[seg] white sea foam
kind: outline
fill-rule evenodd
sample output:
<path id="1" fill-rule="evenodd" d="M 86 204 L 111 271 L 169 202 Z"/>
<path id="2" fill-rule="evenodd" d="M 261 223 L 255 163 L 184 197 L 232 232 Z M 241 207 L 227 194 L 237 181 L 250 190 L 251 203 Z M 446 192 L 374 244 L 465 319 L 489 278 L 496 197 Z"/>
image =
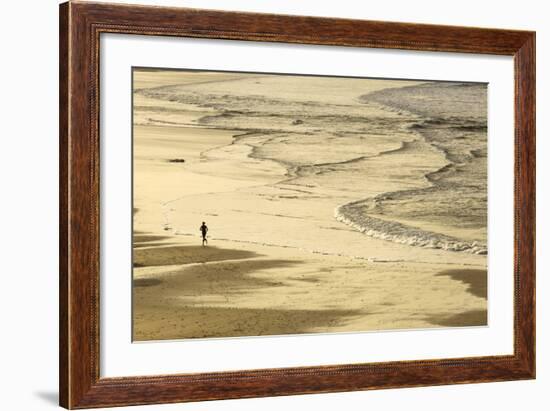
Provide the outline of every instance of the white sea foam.
<path id="1" fill-rule="evenodd" d="M 363 203 L 369 200 L 361 200 L 352 202 L 337 207 L 334 212 L 336 220 L 348 225 L 358 231 L 371 237 L 403 244 L 414 246 L 452 251 L 462 251 L 477 254 L 487 254 L 487 247 L 477 242 L 465 242 L 453 237 L 442 234 L 426 231 L 394 221 L 388 221 L 369 216 L 365 212 Z"/>

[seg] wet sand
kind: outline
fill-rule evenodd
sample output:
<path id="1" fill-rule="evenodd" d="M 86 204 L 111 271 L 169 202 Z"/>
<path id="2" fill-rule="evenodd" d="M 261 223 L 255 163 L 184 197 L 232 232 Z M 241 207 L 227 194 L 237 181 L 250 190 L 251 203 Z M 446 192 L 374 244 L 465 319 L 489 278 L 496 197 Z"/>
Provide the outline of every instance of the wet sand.
<path id="1" fill-rule="evenodd" d="M 447 160 L 439 151 L 422 144 L 422 139 L 406 130 L 388 135 L 365 132 L 368 142 L 350 135 L 329 151 L 315 148 L 317 128 L 313 120 L 304 120 L 306 124 L 276 124 L 277 130 L 289 129 L 282 135 L 271 130 L 244 130 L 235 118 L 218 120 L 220 107 L 200 105 L 195 102 L 166 100 L 162 94 L 172 86 L 187 87 L 186 96 L 198 94 L 252 94 L 257 81 L 277 81 L 259 76 L 243 79 L 228 72 L 221 78 L 201 72 L 200 83 L 181 72 L 134 73 L 137 90 L 154 90 L 154 94 L 135 92 L 134 133 L 134 341 L 145 340 L 358 331 L 486 325 L 486 255 L 410 245 L 369 236 L 334 218 L 336 206 L 361 198 L 406 188 L 420 189 L 429 185 L 421 176 L 445 166 Z M 324 99 L 342 106 L 347 114 L 359 109 L 383 123 L 407 116 L 414 122 L 416 116 L 372 103 L 356 107 L 355 96 L 364 95 L 364 88 L 337 94 L 312 82 L 308 98 Z M 477 238 L 478 228 L 445 226 L 440 232 L 468 240 Z M 303 127 L 298 143 L 276 152 L 295 131 L 294 126 Z M 205 220 L 210 228 L 207 248 L 200 245 L 199 225 Z M 383 156 L 379 153 L 399 149 L 406 140 L 418 146 Z M 285 161 L 300 164 L 298 172 L 289 175 L 290 166 Z M 412 83 L 392 81 L 384 86 L 399 87 Z M 315 168 L 307 164 L 315 149 Z M 379 83 L 369 83 L 372 90 L 384 89 Z M 437 222 L 425 221 L 421 227 L 437 226 Z"/>

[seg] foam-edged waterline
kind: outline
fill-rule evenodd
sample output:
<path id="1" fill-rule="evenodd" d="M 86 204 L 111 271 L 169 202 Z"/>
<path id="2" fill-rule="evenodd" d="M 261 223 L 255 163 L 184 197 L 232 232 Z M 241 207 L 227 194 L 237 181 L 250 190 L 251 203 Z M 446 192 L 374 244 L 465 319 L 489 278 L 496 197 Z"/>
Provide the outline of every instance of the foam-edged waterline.
<path id="1" fill-rule="evenodd" d="M 448 251 L 466 252 L 483 255 L 487 254 L 487 247 L 476 242 L 465 242 L 450 236 L 423 230 L 394 221 L 389 221 L 369 216 L 362 210 L 364 206 L 363 204 L 370 200 L 360 200 L 341 205 L 335 208 L 334 213 L 335 219 L 370 237 L 407 245 L 435 249 L 440 249 Z"/>

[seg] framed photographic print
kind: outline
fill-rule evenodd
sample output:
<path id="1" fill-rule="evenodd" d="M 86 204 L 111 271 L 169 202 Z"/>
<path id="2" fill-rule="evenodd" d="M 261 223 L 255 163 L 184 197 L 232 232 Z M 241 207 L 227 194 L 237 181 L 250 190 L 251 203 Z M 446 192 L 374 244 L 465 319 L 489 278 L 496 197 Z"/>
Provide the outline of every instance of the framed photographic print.
<path id="1" fill-rule="evenodd" d="M 68 409 L 528 379 L 535 377 L 535 32 L 140 6 L 71 2 L 60 5 L 60 401 Z"/>

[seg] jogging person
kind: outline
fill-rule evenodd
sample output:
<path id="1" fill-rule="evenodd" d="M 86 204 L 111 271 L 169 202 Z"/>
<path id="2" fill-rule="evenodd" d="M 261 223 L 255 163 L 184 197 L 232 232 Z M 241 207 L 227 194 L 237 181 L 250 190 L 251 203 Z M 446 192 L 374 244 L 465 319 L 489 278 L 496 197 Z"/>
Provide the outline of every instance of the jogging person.
<path id="1" fill-rule="evenodd" d="M 201 224 L 200 229 L 202 236 L 202 244 L 203 246 L 208 243 L 206 236 L 208 231 L 208 227 L 206 226 L 205 222 L 202 222 L 202 226 Z"/>

